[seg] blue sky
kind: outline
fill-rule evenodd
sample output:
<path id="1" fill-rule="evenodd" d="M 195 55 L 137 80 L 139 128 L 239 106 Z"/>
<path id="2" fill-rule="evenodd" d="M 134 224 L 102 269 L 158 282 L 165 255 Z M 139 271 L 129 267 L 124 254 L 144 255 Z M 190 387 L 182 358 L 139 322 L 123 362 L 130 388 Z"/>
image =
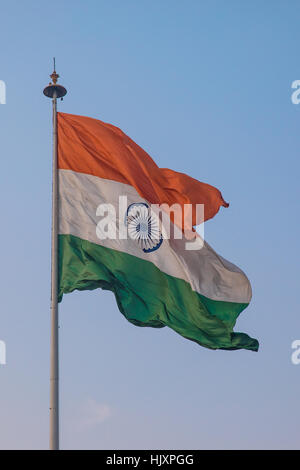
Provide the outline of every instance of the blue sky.
<path id="1" fill-rule="evenodd" d="M 7 105 L 0 105 L 1 171 L 1 292 L 0 337 L 7 345 L 7 364 L 0 367 L 0 448 L 48 448 L 51 161 L 51 102 L 41 94 L 52 70 L 52 57 L 56 56 L 57 70 L 68 93 L 59 107 L 60 111 L 95 117 L 119 126 L 150 154 L 159 166 L 181 171 L 219 188 L 230 205 L 205 225 L 206 239 L 220 254 L 241 267 L 252 281 L 253 301 L 240 317 L 236 329 L 259 339 L 261 351 L 210 351 L 182 338 L 169 329 L 138 328 L 128 323 L 119 312 L 111 293 L 100 291 L 76 293 L 65 296 L 60 311 L 61 395 L 61 444 L 63 448 L 159 448 L 226 448 L 299 448 L 299 397 L 300 367 L 291 363 L 291 341 L 300 338 L 299 305 L 299 142 L 300 106 L 291 103 L 292 82 L 300 78 L 300 64 L 297 52 L 300 38 L 299 22 L 300 4 L 296 1 L 178 1 L 173 0 L 133 1 L 20 1 L 12 0 L 1 5 L 1 48 L 0 77 L 7 85 Z"/>

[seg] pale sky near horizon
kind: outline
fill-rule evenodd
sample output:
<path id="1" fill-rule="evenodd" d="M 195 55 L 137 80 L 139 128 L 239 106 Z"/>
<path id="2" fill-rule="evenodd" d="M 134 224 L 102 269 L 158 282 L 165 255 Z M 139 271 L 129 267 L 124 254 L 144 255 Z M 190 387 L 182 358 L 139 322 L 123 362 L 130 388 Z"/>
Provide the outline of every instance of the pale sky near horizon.
<path id="1" fill-rule="evenodd" d="M 159 166 L 181 171 L 219 188 L 230 205 L 205 225 L 205 237 L 217 252 L 243 269 L 251 280 L 254 299 L 238 320 L 235 331 L 243 331 L 260 341 L 260 352 L 238 351 L 211 351 L 181 337 L 170 329 L 138 328 L 127 322 L 118 309 L 112 293 L 99 290 L 66 295 L 60 307 L 61 447 L 67 449 L 253 449 L 300 448 L 300 365 L 293 365 L 291 343 L 300 337 L 299 304 L 299 192 L 300 105 L 291 103 L 292 82 L 300 78 L 300 60 L 298 56 L 300 1 L 177 0 L 49 1 L 0 1 L 1 43 L 0 80 L 4 80 L 7 88 L 6 105 L 0 105 L 1 171 L 1 290 L 0 337 L 7 346 L 7 365 L 0 365 L 0 449 L 40 449 L 48 447 L 51 164 L 51 102 L 41 94 L 52 71 L 52 56 L 56 57 L 57 70 L 69 94 L 58 105 L 60 111 L 94 117 L 118 126 L 147 151 Z"/>

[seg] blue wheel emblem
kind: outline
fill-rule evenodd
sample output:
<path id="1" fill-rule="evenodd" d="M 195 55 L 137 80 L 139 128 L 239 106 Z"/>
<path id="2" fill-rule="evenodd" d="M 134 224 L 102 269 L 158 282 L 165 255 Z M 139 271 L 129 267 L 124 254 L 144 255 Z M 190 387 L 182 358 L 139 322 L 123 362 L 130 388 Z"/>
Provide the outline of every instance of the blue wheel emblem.
<path id="1" fill-rule="evenodd" d="M 134 203 L 129 205 L 126 212 L 125 224 L 128 228 L 128 232 L 131 239 L 136 240 L 143 252 L 148 253 L 155 251 L 162 245 L 163 240 L 159 218 L 154 214 L 146 203 Z"/>

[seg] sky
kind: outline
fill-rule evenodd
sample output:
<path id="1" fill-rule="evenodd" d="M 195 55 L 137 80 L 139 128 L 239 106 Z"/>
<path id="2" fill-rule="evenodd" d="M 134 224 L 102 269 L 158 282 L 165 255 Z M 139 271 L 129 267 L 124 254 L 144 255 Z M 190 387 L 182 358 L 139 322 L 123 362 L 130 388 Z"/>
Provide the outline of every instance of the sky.
<path id="1" fill-rule="evenodd" d="M 230 205 L 205 224 L 205 237 L 217 252 L 243 269 L 251 281 L 253 292 L 252 302 L 239 318 L 235 329 L 259 339 L 260 351 L 211 351 L 183 338 L 169 329 L 139 328 L 127 322 L 118 309 L 112 293 L 100 290 L 66 294 L 60 307 L 60 364 L 61 448 L 66 449 L 300 449 L 300 366 L 292 363 L 292 342 L 300 338 L 299 303 L 299 146 L 300 106 L 291 103 L 292 82 L 300 78 L 300 63 L 298 55 L 300 2 L 296 1 L 180 0 L 74 0 L 2 1 L 0 5 L 1 29 L 0 79 L 6 83 L 6 105 L 0 104 L 1 200 L 0 339 L 6 343 L 7 363 L 0 366 L 0 449 L 44 449 L 48 447 L 49 389 L 51 173 L 51 101 L 41 93 L 49 81 L 54 55 L 61 82 L 69 92 L 58 106 L 60 111 L 93 117 L 117 125 L 149 153 L 159 166 L 183 172 L 219 188 Z"/>

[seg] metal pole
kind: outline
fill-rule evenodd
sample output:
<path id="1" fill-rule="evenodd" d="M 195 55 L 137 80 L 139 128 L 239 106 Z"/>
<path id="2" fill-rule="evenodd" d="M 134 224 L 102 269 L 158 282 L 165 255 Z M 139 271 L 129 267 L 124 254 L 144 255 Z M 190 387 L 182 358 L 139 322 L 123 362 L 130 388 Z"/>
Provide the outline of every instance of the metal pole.
<path id="1" fill-rule="evenodd" d="M 52 101 L 53 109 L 53 150 L 52 173 L 52 235 L 51 258 L 51 333 L 50 356 L 50 443 L 50 450 L 59 450 L 59 363 L 58 312 L 58 226 L 58 182 L 57 159 L 57 94 L 54 90 Z"/>
<path id="2" fill-rule="evenodd" d="M 57 98 L 62 98 L 67 92 L 63 86 L 57 84 L 58 75 L 55 70 L 55 58 L 54 61 L 54 72 L 50 75 L 52 82 L 43 91 L 44 95 L 52 99 L 53 115 L 53 148 L 52 171 L 52 222 L 51 245 L 51 330 L 50 353 L 50 435 L 49 444 L 50 450 L 59 450 L 59 344 L 58 303 L 58 225 L 59 221 L 58 216 L 58 143 L 57 120 Z"/>

